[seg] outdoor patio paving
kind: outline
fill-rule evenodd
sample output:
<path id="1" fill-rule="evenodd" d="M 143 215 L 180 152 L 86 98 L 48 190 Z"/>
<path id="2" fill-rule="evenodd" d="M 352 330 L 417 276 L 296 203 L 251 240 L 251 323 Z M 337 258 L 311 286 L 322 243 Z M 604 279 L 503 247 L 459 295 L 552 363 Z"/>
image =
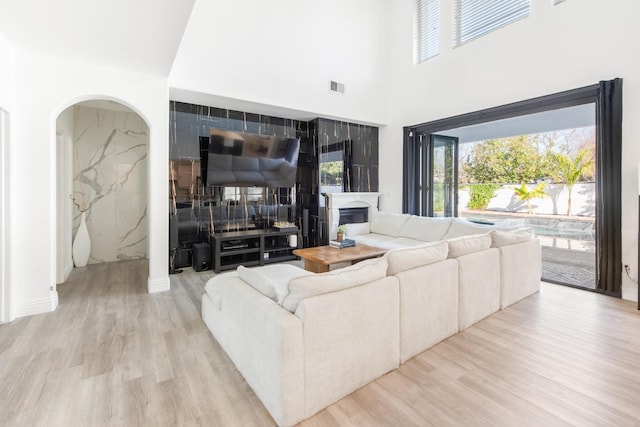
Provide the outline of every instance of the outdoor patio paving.
<path id="1" fill-rule="evenodd" d="M 592 252 L 542 246 L 542 280 L 554 283 L 566 284 L 591 289 L 595 289 L 596 282 L 595 267 L 595 254 Z"/>

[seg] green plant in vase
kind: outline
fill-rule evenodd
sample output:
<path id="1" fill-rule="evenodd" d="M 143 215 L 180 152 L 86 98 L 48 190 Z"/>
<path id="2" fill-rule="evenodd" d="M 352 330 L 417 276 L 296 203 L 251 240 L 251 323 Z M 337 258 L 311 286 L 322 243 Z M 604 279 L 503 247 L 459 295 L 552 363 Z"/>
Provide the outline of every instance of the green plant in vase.
<path id="1" fill-rule="evenodd" d="M 342 242 L 343 239 L 346 234 L 346 226 L 344 225 L 339 225 L 337 229 L 337 240 L 338 242 Z"/>

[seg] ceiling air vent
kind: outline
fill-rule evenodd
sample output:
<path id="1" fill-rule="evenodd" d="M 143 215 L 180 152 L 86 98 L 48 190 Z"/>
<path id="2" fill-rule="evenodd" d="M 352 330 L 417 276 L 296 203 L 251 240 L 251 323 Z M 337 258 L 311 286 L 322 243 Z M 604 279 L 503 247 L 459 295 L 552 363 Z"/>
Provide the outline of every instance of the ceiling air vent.
<path id="1" fill-rule="evenodd" d="M 345 86 L 344 83 L 342 83 L 335 81 L 330 81 L 330 91 L 334 93 L 344 94 L 345 90 Z"/>

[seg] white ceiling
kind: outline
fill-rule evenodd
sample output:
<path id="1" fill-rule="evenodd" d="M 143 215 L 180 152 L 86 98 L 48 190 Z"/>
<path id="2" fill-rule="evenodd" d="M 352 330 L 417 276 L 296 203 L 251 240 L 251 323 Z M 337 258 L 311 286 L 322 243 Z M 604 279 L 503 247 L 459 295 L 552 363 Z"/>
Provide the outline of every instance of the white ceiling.
<path id="1" fill-rule="evenodd" d="M 168 77 L 196 0 L 110 0 L 106 1 L 82 0 L 0 0 L 0 32 L 15 46 L 28 50 L 161 76 Z M 595 109 L 593 104 L 580 106 L 492 122 L 445 131 L 439 133 L 459 137 L 461 142 L 465 142 L 593 125 L 595 121 Z M 198 93 L 171 89 L 171 99 L 220 107 L 306 120 L 314 118 L 312 113 L 287 109 Z M 101 104 L 93 107 L 114 109 L 118 106 Z"/>
<path id="2" fill-rule="evenodd" d="M 595 103 L 581 105 L 511 118 L 478 124 L 459 128 L 436 132 L 437 134 L 458 137 L 460 143 L 480 141 L 484 140 L 547 132 L 591 126 L 595 126 Z"/>
<path id="3" fill-rule="evenodd" d="M 10 0 L 1 0 L 0 5 L 0 32 L 16 47 L 33 51 L 161 76 L 168 76 L 183 34 L 191 13 L 195 0 Z"/>

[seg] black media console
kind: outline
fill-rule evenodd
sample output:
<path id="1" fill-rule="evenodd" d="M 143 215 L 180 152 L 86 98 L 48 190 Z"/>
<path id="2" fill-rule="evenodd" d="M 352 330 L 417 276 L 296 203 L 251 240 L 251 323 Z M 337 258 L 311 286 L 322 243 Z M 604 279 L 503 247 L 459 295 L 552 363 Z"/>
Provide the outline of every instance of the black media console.
<path id="1" fill-rule="evenodd" d="M 297 249 L 297 242 L 300 241 L 299 231 L 297 227 L 283 229 L 253 230 L 226 232 L 211 234 L 212 255 L 214 271 L 218 273 L 224 270 L 234 269 L 240 265 L 249 266 L 263 265 L 275 262 L 298 259 L 291 251 Z M 291 238 L 291 236 L 295 236 L 295 241 Z"/>

